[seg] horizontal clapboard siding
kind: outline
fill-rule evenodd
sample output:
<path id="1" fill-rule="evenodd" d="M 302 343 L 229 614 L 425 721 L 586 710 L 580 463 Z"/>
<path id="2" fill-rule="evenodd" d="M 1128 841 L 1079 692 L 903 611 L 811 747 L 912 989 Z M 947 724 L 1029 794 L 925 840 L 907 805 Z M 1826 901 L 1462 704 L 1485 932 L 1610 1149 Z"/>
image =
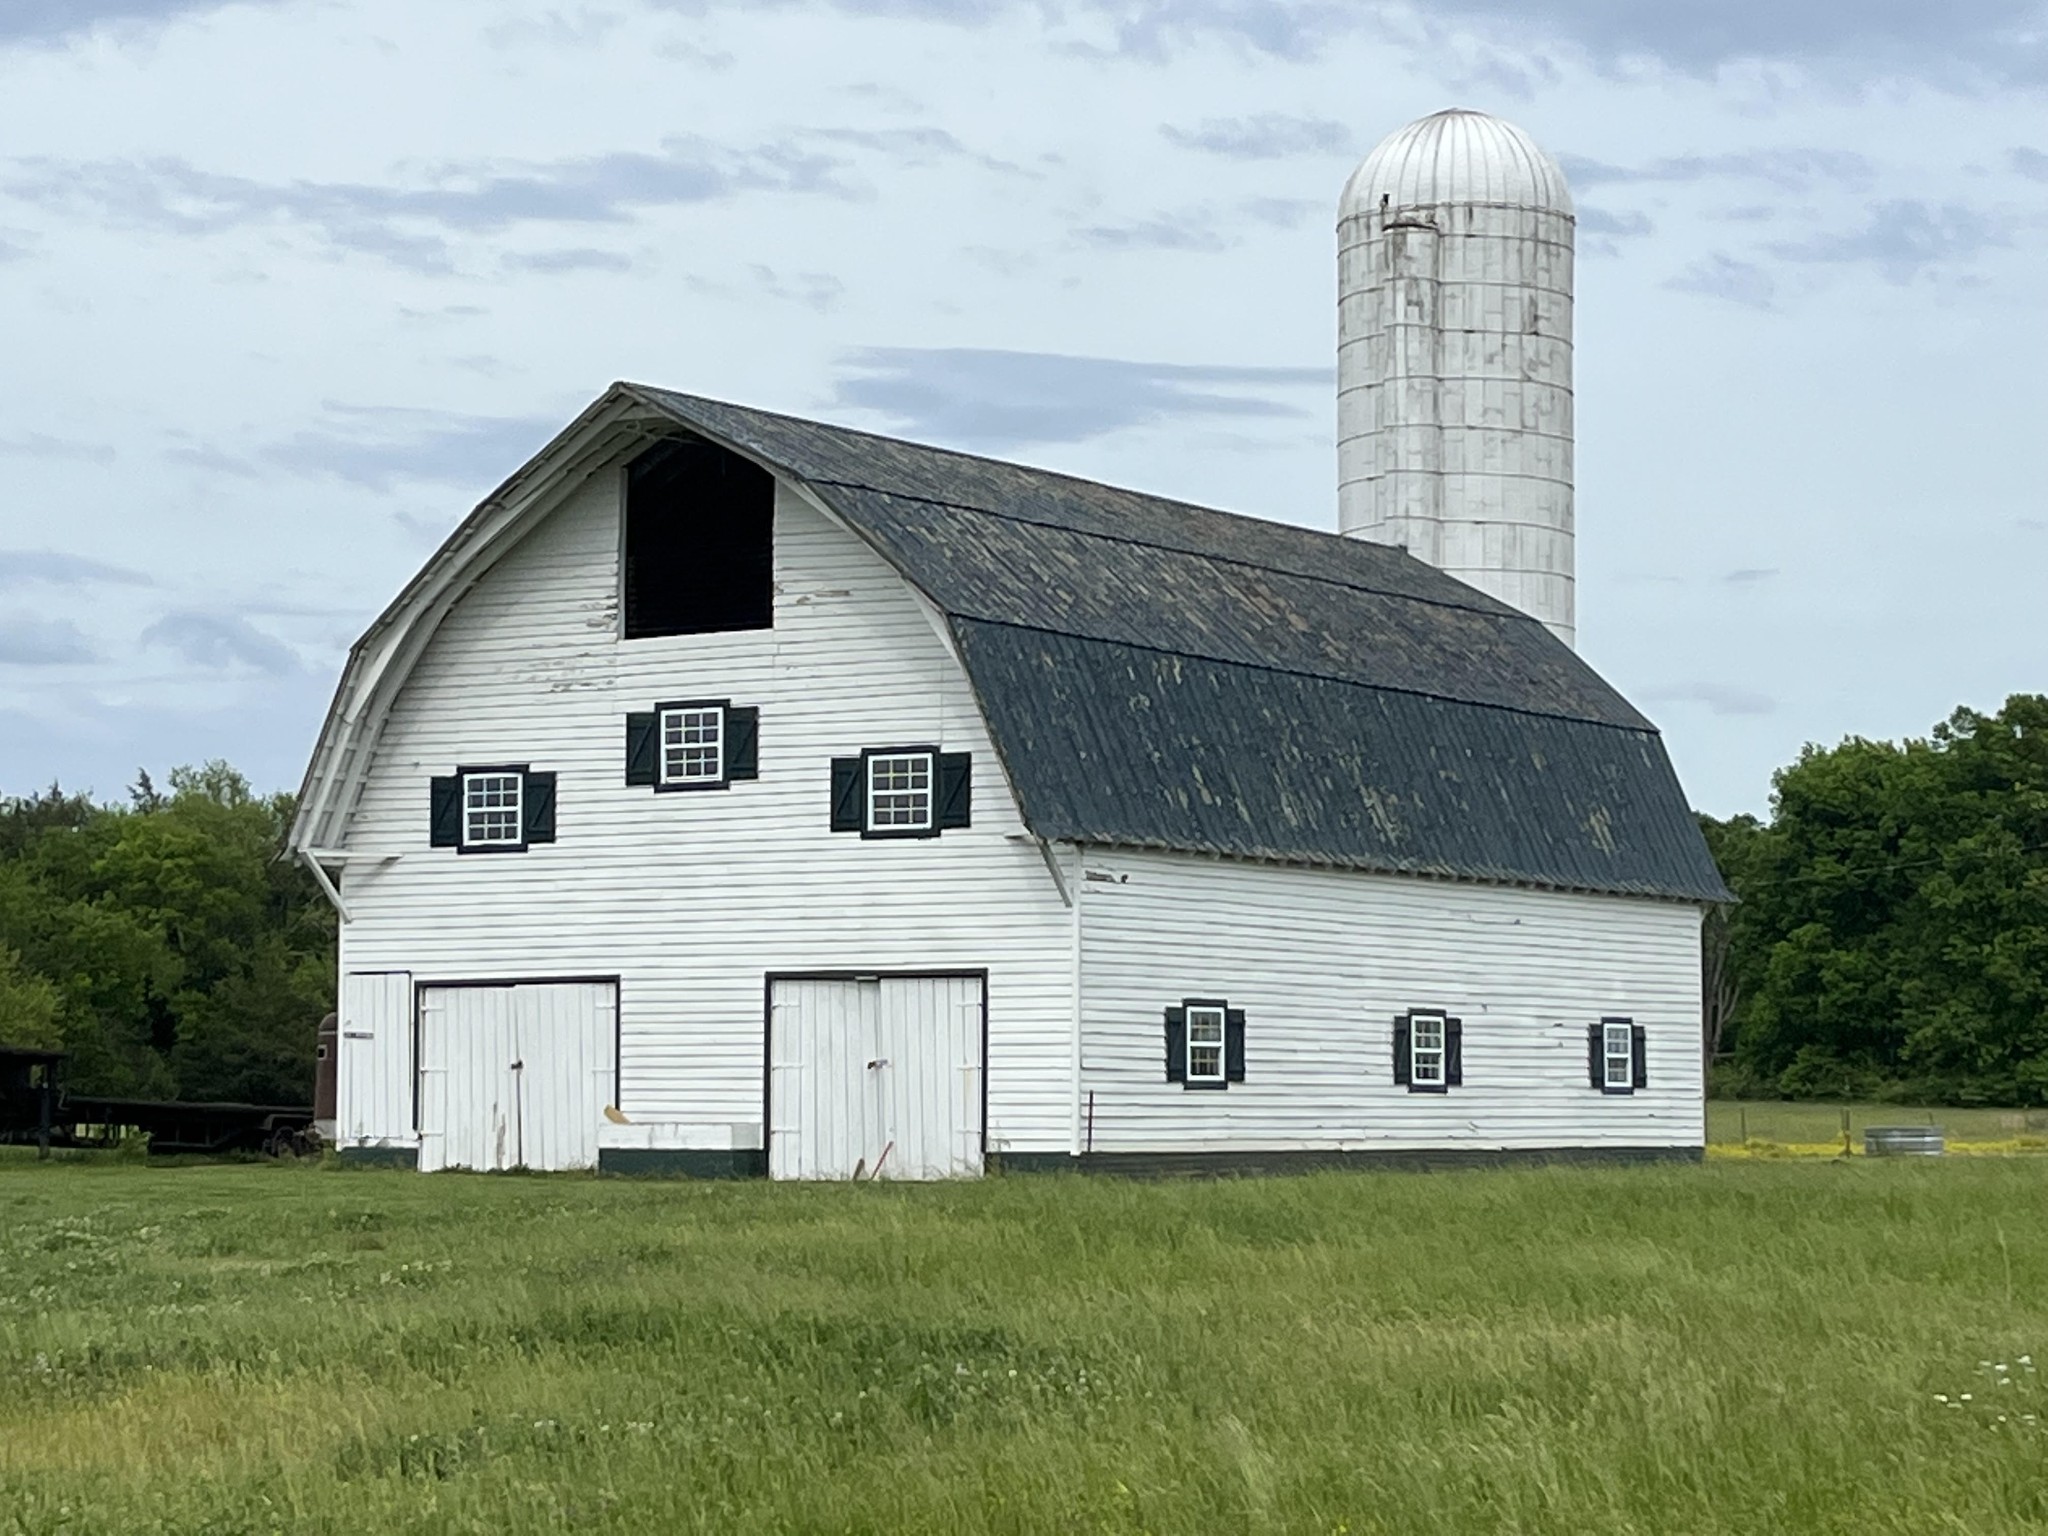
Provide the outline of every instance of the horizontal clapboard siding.
<path id="1" fill-rule="evenodd" d="M 1093 1095 L 1093 1150 L 1530 1148 L 1577 1146 L 1699 1146 L 1703 1140 L 1697 907 L 1686 904 L 1254 864 L 1189 856 L 1087 850 L 1082 891 L 1083 1094 Z M 1191 997 L 1220 998 L 1247 1012 L 1247 1079 L 1222 1091 L 1192 1092 L 1165 1080 L 1163 1009 Z M 1393 1018 L 1409 1009 L 1440 1009 L 1463 1020 L 1463 1085 L 1446 1094 L 1411 1094 L 1391 1081 Z M 1631 1095 L 1604 1096 L 1588 1085 L 1587 1026 L 1605 1015 L 1628 1015 L 1648 1030 L 1648 1087 Z"/>
<path id="2" fill-rule="evenodd" d="M 965 677 L 902 580 L 876 555 L 784 488 L 777 495 L 773 630 L 617 641 L 618 477 L 597 475 L 466 593 L 439 629 L 392 711 L 345 840 L 343 971 L 407 969 L 420 981 L 617 975 L 620 982 L 620 1108 L 635 1122 L 665 1126 L 669 1144 L 761 1146 L 764 978 L 776 970 L 989 970 L 988 1138 L 992 1150 L 1067 1150 L 1071 1137 L 1072 919 L 1022 826 Z M 893 744 L 930 744 L 973 754 L 973 826 L 932 839 L 872 840 L 829 832 L 830 759 Z M 718 792 L 663 796 L 624 784 L 624 715 L 676 698 L 719 698 L 760 709 L 759 778 Z M 523 763 L 558 774 L 556 842 L 516 855 L 471 858 L 428 846 L 428 779 L 474 763 Z"/>

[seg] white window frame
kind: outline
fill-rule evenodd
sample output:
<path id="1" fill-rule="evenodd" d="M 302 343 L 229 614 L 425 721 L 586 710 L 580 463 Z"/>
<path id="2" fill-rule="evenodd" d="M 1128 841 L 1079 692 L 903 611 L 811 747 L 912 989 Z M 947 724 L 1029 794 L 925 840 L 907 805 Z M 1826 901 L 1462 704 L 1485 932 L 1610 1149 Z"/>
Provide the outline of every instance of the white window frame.
<path id="1" fill-rule="evenodd" d="M 872 835 L 918 835 L 936 831 L 938 754 L 932 751 L 871 753 L 864 760 L 863 809 L 865 830 Z M 891 765 L 891 772 L 915 775 L 920 764 L 924 778 L 922 820 L 877 820 L 883 797 L 910 797 L 921 792 L 914 788 L 880 788 L 878 782 L 884 764 Z M 890 806 L 891 811 L 905 808 Z"/>
<path id="2" fill-rule="evenodd" d="M 1409 1016 L 1409 1070 L 1410 1086 L 1414 1088 L 1446 1089 L 1448 1085 L 1448 1018 L 1445 1014 L 1417 1013 Z M 1435 1033 L 1435 1045 L 1427 1049 L 1422 1045 L 1424 1026 L 1431 1026 Z M 1425 1060 L 1431 1061 L 1431 1066 L 1425 1071 Z"/>
<path id="3" fill-rule="evenodd" d="M 727 711 L 722 704 L 685 704 L 661 708 L 657 713 L 658 784 L 668 787 L 722 785 L 727 782 L 727 749 L 729 738 Z M 688 732 L 691 719 L 712 721 L 715 733 L 712 741 L 713 757 L 710 771 L 671 773 L 671 752 L 686 756 L 693 750 L 701 751 L 705 744 L 679 741 L 672 747 L 670 741 L 671 721 L 678 732 Z"/>
<path id="4" fill-rule="evenodd" d="M 1634 1026 L 1631 1020 L 1602 1020 L 1602 1091 L 1613 1092 L 1632 1092 L 1634 1088 Z M 1622 1070 L 1618 1079 L 1615 1071 L 1617 1062 Z M 1620 1043 L 1619 1053 L 1616 1049 L 1617 1038 Z"/>
<path id="5" fill-rule="evenodd" d="M 1185 1047 L 1184 1070 L 1185 1081 L 1190 1084 L 1224 1084 L 1227 1079 L 1227 1009 L 1223 1006 L 1188 1006 L 1185 1010 Z M 1215 1051 L 1215 1066 L 1213 1072 L 1198 1071 L 1196 1065 L 1196 1050 Z M 1213 1021 L 1214 1040 L 1197 1040 L 1198 1018 L 1206 1025 Z"/>
<path id="6" fill-rule="evenodd" d="M 477 849 L 517 848 L 525 845 L 524 773 L 514 770 L 473 770 L 461 774 L 462 816 L 461 847 Z M 492 794 L 491 784 L 510 785 L 509 800 L 494 805 L 476 803 L 474 796 Z M 502 835 L 505 829 L 494 832 L 489 829 L 488 818 L 501 818 L 508 809 L 510 813 L 509 835 Z M 484 835 L 479 835 L 479 818 L 485 819 Z M 504 790 L 500 787 L 496 792 L 503 796 Z"/>

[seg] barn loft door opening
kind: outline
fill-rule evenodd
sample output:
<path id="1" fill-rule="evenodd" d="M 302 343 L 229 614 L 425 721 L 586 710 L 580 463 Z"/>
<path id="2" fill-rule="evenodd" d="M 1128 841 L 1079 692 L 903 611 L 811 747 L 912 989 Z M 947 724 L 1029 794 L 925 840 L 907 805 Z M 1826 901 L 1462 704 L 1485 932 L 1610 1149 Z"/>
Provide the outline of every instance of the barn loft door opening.
<path id="1" fill-rule="evenodd" d="M 785 1179 L 930 1179 L 977 1176 L 983 1171 L 985 982 L 979 975 L 776 979 L 770 989 L 769 1155 L 771 1176 Z"/>
<path id="2" fill-rule="evenodd" d="M 421 987 L 419 991 L 419 1166 L 424 1172 L 445 1168 L 561 1170 L 596 1166 L 598 1126 L 615 1090 L 616 984 L 608 981 Z"/>

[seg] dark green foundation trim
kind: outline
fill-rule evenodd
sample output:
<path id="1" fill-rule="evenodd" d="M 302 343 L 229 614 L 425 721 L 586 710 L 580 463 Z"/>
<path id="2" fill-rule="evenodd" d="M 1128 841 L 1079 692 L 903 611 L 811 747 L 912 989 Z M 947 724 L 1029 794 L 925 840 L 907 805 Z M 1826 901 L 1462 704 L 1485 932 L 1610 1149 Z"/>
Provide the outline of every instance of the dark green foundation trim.
<path id="1" fill-rule="evenodd" d="M 341 1164 L 353 1167 L 377 1167 L 415 1169 L 418 1161 L 417 1149 L 409 1147 L 346 1147 L 337 1149 L 336 1156 Z"/>
<path id="2" fill-rule="evenodd" d="M 1285 1174 L 1334 1169 L 1399 1169 L 1416 1171 L 1509 1166 L 1677 1163 L 1699 1164 L 1705 1159 L 1702 1147 L 1593 1147 L 1585 1148 L 1510 1149 L 1314 1150 L 1089 1153 L 1077 1157 L 1058 1153 L 1020 1153 L 990 1154 L 990 1172 L 1012 1173 L 1084 1172 L 1144 1178 Z"/>
<path id="3" fill-rule="evenodd" d="M 767 1153 L 762 1150 L 694 1150 L 600 1149 L 599 1173 L 643 1177 L 671 1177 L 728 1179 L 767 1177 Z"/>

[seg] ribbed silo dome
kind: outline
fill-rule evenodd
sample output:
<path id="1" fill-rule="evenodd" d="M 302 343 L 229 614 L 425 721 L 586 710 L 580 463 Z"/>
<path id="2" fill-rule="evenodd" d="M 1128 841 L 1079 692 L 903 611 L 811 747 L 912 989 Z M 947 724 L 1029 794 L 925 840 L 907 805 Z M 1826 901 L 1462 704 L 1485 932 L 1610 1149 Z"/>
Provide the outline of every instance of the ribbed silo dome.
<path id="1" fill-rule="evenodd" d="M 1524 207 L 1571 215 L 1572 204 L 1562 167 L 1521 129 L 1487 113 L 1453 108 L 1427 116 L 1391 134 L 1369 153 L 1347 184 L 1340 205 L 1340 219 L 1378 207 L 1384 194 L 1393 208 L 1450 204 Z"/>

